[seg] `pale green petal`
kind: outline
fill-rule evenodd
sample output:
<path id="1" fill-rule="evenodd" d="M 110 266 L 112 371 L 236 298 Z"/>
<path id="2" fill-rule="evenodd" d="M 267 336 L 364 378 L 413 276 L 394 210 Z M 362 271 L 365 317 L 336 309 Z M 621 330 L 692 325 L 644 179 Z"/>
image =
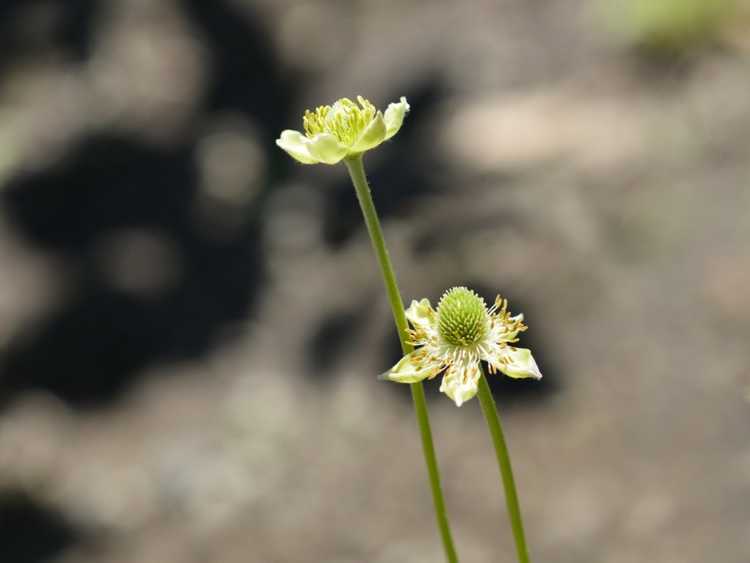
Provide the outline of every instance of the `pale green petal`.
<path id="1" fill-rule="evenodd" d="M 405 115 L 410 109 L 410 107 L 405 97 L 401 97 L 399 103 L 391 103 L 385 111 L 384 118 L 386 129 L 385 140 L 389 139 L 395 135 L 401 128 Z"/>
<path id="2" fill-rule="evenodd" d="M 496 363 L 496 367 L 505 374 L 512 378 L 526 378 L 541 379 L 542 375 L 529 349 L 506 346 L 501 349 L 500 353 L 502 357 L 499 362 Z"/>
<path id="3" fill-rule="evenodd" d="M 405 356 L 390 370 L 381 376 L 384 379 L 400 383 L 415 383 L 434 376 L 439 372 L 441 368 L 440 364 L 426 361 L 420 361 L 420 357 L 425 357 L 417 351 L 414 351 Z"/>
<path id="4" fill-rule="evenodd" d="M 320 133 L 308 140 L 308 149 L 313 158 L 320 162 L 328 164 L 335 164 L 341 161 L 347 154 L 347 148 L 342 145 L 333 135 L 326 133 Z"/>
<path id="5" fill-rule="evenodd" d="M 284 130 L 281 134 L 280 138 L 276 140 L 276 144 L 296 160 L 304 164 L 313 164 L 319 161 L 311 155 L 308 149 L 309 139 L 299 132 L 292 130 Z"/>
<path id="6" fill-rule="evenodd" d="M 351 152 L 358 153 L 374 148 L 383 142 L 386 134 L 386 127 L 382 113 L 378 111 L 372 120 L 362 132 L 351 148 Z"/>
<path id="7" fill-rule="evenodd" d="M 437 321 L 437 314 L 431 306 L 429 300 L 425 298 L 419 301 L 413 300 L 410 306 L 405 312 L 406 317 L 414 327 L 419 328 L 425 331 L 431 331 L 436 329 Z"/>
<path id="8" fill-rule="evenodd" d="M 455 402 L 456 406 L 459 407 L 464 403 L 473 398 L 478 393 L 478 383 L 481 373 L 477 365 L 473 364 L 462 368 L 457 365 L 452 366 L 443 377 L 440 390 Z"/>

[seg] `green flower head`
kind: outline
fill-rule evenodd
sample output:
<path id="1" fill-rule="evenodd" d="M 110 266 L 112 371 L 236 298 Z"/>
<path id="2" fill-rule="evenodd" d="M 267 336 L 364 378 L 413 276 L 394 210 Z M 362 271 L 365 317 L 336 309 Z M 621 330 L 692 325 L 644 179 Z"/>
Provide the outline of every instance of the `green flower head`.
<path id="1" fill-rule="evenodd" d="M 364 98 L 358 95 L 356 103 L 347 98 L 340 99 L 331 106 L 320 106 L 313 111 L 307 109 L 303 118 L 304 134 L 293 130 L 284 130 L 275 143 L 296 160 L 304 164 L 335 164 L 348 157 L 359 154 L 376 147 L 396 134 L 402 126 L 405 115 L 411 108 L 403 96 L 398 103 L 391 103 L 383 114 Z"/>
<path id="2" fill-rule="evenodd" d="M 400 383 L 413 383 L 426 379 L 431 379 L 444 372 L 440 390 L 451 398 L 458 407 L 476 395 L 481 374 L 480 361 L 487 362 L 490 374 L 499 371 L 512 378 L 528 378 L 541 379 L 542 375 L 530 351 L 512 346 L 518 339 L 518 334 L 526 330 L 522 314 L 511 316 L 507 300 L 497 296 L 493 306 L 488 308 L 482 298 L 466 287 L 456 287 L 445 292 L 435 311 L 427 299 L 412 302 L 405 314 L 411 326 L 409 333 L 410 343 L 417 348 L 405 356 L 382 377 Z"/>

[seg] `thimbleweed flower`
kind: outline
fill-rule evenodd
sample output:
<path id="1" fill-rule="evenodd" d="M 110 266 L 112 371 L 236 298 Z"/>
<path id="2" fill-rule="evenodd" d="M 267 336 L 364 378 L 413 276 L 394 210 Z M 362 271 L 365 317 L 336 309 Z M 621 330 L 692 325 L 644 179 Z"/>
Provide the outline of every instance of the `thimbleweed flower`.
<path id="1" fill-rule="evenodd" d="M 333 164 L 343 161 L 347 168 L 358 200 L 390 303 L 402 348 L 408 349 L 405 330 L 407 322 L 393 266 L 390 260 L 370 189 L 367 182 L 362 156 L 364 152 L 373 148 L 394 136 L 401 128 L 405 115 L 411 109 L 403 96 L 398 103 L 391 103 L 383 114 L 362 97 L 358 97 L 356 103 L 346 98 L 340 99 L 331 106 L 322 106 L 313 111 L 307 111 L 303 117 L 304 133 L 290 130 L 283 131 L 275 143 L 302 164 L 326 163 Z M 438 466 L 433 444 L 426 401 L 421 384 L 416 382 L 411 388 L 422 443 L 438 529 L 441 536 L 446 559 L 450 563 L 456 563 L 458 559 L 452 538 L 440 482 Z"/>
<path id="2" fill-rule="evenodd" d="M 396 134 L 401 127 L 405 115 L 410 109 L 405 97 L 401 97 L 399 102 L 390 104 L 384 113 L 378 110 L 365 98 L 357 96 L 358 104 L 347 98 L 340 99 L 331 106 L 320 106 L 313 111 L 307 110 L 303 118 L 304 134 L 293 130 L 284 130 L 276 141 L 277 145 L 302 164 L 335 164 L 348 157 L 359 154 L 376 147 Z"/>
<path id="3" fill-rule="evenodd" d="M 509 313 L 507 300 L 497 296 L 494 305 L 488 309 L 483 299 L 465 287 L 455 287 L 444 293 L 435 312 L 428 300 L 413 301 L 406 311 L 406 317 L 412 326 L 408 331 L 410 343 L 417 348 L 403 358 L 382 378 L 401 383 L 411 383 L 432 378 L 445 371 L 439 391 L 446 394 L 459 406 L 476 395 L 481 374 L 480 360 L 487 362 L 490 374 L 499 371 L 512 378 L 528 378 L 541 379 L 542 375 L 539 370 L 530 350 L 511 346 L 518 341 L 517 335 L 527 329 L 522 314 L 513 316 Z"/>

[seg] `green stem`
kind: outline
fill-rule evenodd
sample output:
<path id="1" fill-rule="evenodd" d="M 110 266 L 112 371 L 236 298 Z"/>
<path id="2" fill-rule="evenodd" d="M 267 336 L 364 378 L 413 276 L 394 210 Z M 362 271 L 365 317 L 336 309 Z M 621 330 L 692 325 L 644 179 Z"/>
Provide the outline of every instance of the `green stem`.
<path id="1" fill-rule="evenodd" d="M 365 174 L 361 154 L 348 158 L 344 161 L 347 167 L 359 201 L 370 238 L 380 267 L 397 329 L 402 349 L 405 355 L 413 350 L 407 339 L 407 323 L 403 303 L 375 208 Z M 451 563 L 457 563 L 458 561 L 450 530 L 445 503 L 441 487 L 438 466 L 433 442 L 424 390 L 421 382 L 410 384 L 416 415 L 421 436 L 425 461 L 428 471 L 437 522 L 441 536 L 447 561 Z"/>
<path id="2" fill-rule="evenodd" d="M 483 413 L 487 423 L 493 442 L 505 492 L 506 504 L 515 542 L 519 563 L 529 563 L 530 561 L 526 544 L 520 508 L 509 455 L 497 409 L 484 373 L 482 373 L 479 383 L 478 395 Z"/>

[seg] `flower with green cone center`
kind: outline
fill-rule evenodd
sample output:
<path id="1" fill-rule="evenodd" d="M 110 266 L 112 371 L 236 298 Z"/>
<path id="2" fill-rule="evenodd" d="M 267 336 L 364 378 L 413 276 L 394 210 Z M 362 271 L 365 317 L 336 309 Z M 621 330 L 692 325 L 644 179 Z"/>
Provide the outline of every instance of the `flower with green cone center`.
<path id="1" fill-rule="evenodd" d="M 486 362 L 489 374 L 501 372 L 512 378 L 526 378 L 541 379 L 542 375 L 530 350 L 513 346 L 518 340 L 518 334 L 526 330 L 522 314 L 512 316 L 508 309 L 508 301 L 498 295 L 492 306 L 488 308 L 482 298 L 466 287 L 456 287 L 445 292 L 438 305 L 437 310 L 433 309 L 428 300 L 413 301 L 405 313 L 411 327 L 408 331 L 410 342 L 417 348 L 405 356 L 382 377 L 388 380 L 403 383 L 412 383 L 444 374 L 440 388 L 459 407 L 478 393 L 478 385 L 482 372 L 479 363 Z"/>

